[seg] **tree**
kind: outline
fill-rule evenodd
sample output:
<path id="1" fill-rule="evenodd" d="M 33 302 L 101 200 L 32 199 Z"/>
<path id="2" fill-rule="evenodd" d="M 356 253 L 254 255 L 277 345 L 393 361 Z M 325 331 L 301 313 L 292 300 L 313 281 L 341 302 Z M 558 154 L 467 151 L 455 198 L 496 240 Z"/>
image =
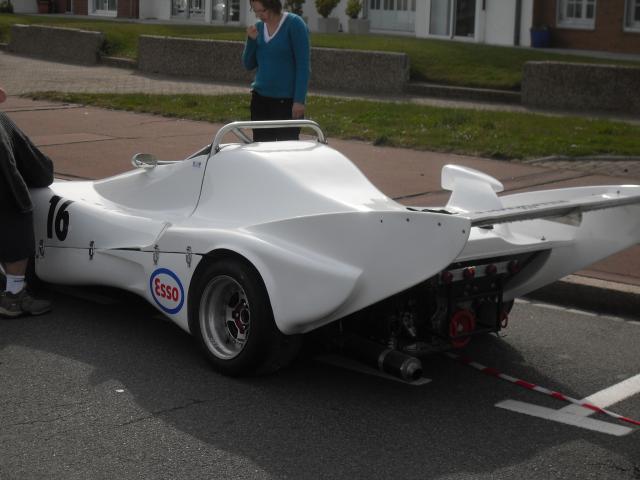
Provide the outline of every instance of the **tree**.
<path id="1" fill-rule="evenodd" d="M 303 5 L 305 2 L 305 0 L 286 0 L 284 6 L 285 10 L 286 10 L 300 16 L 304 15 L 303 14 Z"/>
<path id="2" fill-rule="evenodd" d="M 349 18 L 353 19 L 357 19 L 362 9 L 362 4 L 360 0 L 349 0 L 346 7 L 345 12 Z"/>
<path id="3" fill-rule="evenodd" d="M 327 18 L 331 13 L 335 7 L 339 4 L 340 0 L 315 0 L 316 10 L 323 18 Z"/>

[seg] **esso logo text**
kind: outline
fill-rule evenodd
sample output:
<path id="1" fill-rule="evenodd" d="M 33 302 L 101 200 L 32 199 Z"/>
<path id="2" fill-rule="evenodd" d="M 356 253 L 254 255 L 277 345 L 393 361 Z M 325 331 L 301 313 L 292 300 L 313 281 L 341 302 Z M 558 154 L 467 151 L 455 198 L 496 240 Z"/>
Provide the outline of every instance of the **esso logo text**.
<path id="1" fill-rule="evenodd" d="M 175 314 L 180 311 L 184 303 L 184 290 L 179 278 L 175 273 L 165 268 L 161 268 L 154 271 L 150 278 L 150 292 L 157 305 L 166 313 L 171 314 Z"/>

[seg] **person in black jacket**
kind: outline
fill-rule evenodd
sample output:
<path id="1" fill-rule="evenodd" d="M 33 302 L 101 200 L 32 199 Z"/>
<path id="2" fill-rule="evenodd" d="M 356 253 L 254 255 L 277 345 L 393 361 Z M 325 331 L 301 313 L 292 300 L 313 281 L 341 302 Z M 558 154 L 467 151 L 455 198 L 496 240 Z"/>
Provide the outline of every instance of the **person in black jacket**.
<path id="1" fill-rule="evenodd" d="M 4 112 L 0 112 L 0 263 L 6 275 L 6 290 L 0 294 L 0 316 L 12 318 L 27 315 L 39 315 L 51 310 L 50 301 L 35 298 L 26 287 L 25 278 L 28 260 L 35 253 L 35 241 L 32 210 L 33 206 L 28 188 L 46 187 L 53 182 L 53 162 L 38 149 Z M 0 104 L 6 99 L 6 92 L 0 86 Z"/>

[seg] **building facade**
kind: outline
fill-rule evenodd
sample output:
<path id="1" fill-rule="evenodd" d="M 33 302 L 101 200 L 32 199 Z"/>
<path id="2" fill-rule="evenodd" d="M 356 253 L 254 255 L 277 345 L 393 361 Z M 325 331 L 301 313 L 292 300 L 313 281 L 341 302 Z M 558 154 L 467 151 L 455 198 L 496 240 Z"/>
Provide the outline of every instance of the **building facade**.
<path id="1" fill-rule="evenodd" d="M 363 0 L 363 16 L 370 20 L 371 32 L 444 39 L 510 46 L 531 46 L 531 28 L 543 29 L 549 33 L 551 47 L 597 50 L 640 54 L 640 0 Z M 51 0 L 52 10 L 56 13 L 199 23 L 216 25 L 245 26 L 255 21 L 249 0 Z M 315 9 L 315 0 L 306 0 L 303 13 L 312 31 L 316 30 L 319 16 Z M 16 12 L 37 12 L 39 0 L 13 0 Z M 348 19 L 345 11 L 347 0 L 342 0 L 330 16 L 339 18 L 342 30 L 347 30 Z"/>
<path id="2" fill-rule="evenodd" d="M 614 52 L 640 54 L 640 0 L 536 0 L 534 11 L 534 24 L 549 26 L 551 33 L 551 43 L 553 47 L 608 51 Z"/>

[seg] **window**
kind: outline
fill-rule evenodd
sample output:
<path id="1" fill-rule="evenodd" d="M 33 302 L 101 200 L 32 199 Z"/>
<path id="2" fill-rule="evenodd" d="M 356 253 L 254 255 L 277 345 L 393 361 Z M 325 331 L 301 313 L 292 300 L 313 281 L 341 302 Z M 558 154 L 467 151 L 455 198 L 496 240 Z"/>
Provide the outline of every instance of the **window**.
<path id="1" fill-rule="evenodd" d="M 115 16 L 117 12 L 117 0 L 93 0 L 93 13 L 100 15 L 108 15 Z"/>
<path id="2" fill-rule="evenodd" d="M 415 22 L 416 0 L 369 0 L 368 5 L 367 18 L 370 20 L 372 29 L 399 31 L 407 32 L 411 32 L 415 31 Z"/>
<path id="3" fill-rule="evenodd" d="M 429 30 L 429 34 L 450 37 L 462 37 L 473 38 L 475 35 L 476 13 L 476 0 L 431 0 L 430 11 Z"/>
<path id="4" fill-rule="evenodd" d="M 626 6 L 625 29 L 636 30 L 640 30 L 640 0 L 626 0 Z"/>
<path id="5" fill-rule="evenodd" d="M 205 9 L 204 0 L 172 0 L 172 16 L 177 17 L 203 19 Z"/>
<path id="6" fill-rule="evenodd" d="M 213 0 L 212 5 L 212 19 L 214 23 L 237 23 L 240 19 L 240 0 Z"/>
<path id="7" fill-rule="evenodd" d="M 558 24 L 561 26 L 584 28 L 594 27 L 595 23 L 595 18 L 596 0 L 560 0 L 558 4 L 559 8 L 558 15 Z"/>

